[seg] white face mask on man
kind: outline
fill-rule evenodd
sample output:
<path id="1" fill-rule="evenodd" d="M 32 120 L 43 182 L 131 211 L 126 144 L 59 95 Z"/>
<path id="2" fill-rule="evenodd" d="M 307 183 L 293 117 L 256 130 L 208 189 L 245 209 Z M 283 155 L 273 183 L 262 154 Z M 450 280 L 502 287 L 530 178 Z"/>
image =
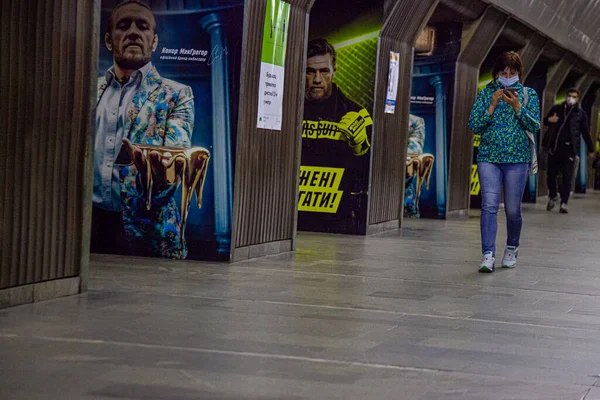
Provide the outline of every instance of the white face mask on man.
<path id="1" fill-rule="evenodd" d="M 569 96 L 566 101 L 569 106 L 573 106 L 577 103 L 577 99 L 576 99 L 573 97 Z"/>
<path id="2" fill-rule="evenodd" d="M 515 84 L 519 81 L 519 77 L 520 76 L 516 75 L 515 76 L 511 78 L 501 77 L 503 76 L 498 76 L 498 82 L 505 87 L 509 87 L 514 85 Z"/>

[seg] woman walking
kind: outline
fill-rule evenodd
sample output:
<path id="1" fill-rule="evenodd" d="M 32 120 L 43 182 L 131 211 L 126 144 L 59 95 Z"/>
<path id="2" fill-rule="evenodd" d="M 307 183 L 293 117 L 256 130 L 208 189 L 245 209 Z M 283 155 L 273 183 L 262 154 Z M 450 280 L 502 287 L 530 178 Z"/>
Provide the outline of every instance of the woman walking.
<path id="1" fill-rule="evenodd" d="M 530 142 L 540 128 L 540 106 L 539 99 L 535 90 L 523 86 L 518 79 L 523 67 L 518 52 L 505 52 L 497 58 L 492 71 L 494 80 L 479 93 L 470 116 L 469 126 L 475 134 L 481 135 L 477 162 L 482 199 L 481 216 L 481 236 L 483 258 L 478 271 L 490 273 L 495 271 L 497 217 L 502 187 L 504 191 L 504 199 L 507 223 L 507 240 L 501 267 L 510 268 L 516 267 L 522 223 L 522 199 L 528 179 L 532 157 Z"/>

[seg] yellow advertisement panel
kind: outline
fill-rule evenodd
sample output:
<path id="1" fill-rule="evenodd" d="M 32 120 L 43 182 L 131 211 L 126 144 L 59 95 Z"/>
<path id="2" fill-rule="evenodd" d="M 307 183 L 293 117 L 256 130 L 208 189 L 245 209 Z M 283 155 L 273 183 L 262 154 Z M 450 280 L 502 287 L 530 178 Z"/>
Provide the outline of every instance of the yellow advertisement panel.
<path id="1" fill-rule="evenodd" d="M 338 190 L 341 183 L 344 172 L 343 168 L 300 166 L 299 200 L 298 207 L 299 211 L 303 211 L 321 213 L 329 213 L 336 214 L 344 191 Z"/>
<path id="2" fill-rule="evenodd" d="M 471 187 L 470 194 L 475 196 L 480 194 L 480 185 L 478 173 L 478 168 L 477 164 L 473 164 L 472 166 Z"/>

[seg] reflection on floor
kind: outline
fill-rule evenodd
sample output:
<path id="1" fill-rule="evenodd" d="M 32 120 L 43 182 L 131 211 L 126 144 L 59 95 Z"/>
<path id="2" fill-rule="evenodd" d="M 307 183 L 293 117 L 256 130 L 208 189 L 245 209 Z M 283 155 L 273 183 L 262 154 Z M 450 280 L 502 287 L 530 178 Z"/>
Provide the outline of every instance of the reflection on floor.
<path id="1" fill-rule="evenodd" d="M 406 229 L 368 238 L 301 234 L 296 255 L 285 255 L 227 265 L 94 256 L 89 294 L 0 311 L 0 399 L 251 399 L 501 399 L 585 400 L 600 399 L 600 308 L 600 195 L 589 194 L 585 199 L 574 199 L 569 216 L 527 208 L 519 268 L 488 275 L 478 275 L 479 247 L 478 221 L 408 221 Z M 500 249 L 505 229 L 501 228 L 498 242 Z"/>

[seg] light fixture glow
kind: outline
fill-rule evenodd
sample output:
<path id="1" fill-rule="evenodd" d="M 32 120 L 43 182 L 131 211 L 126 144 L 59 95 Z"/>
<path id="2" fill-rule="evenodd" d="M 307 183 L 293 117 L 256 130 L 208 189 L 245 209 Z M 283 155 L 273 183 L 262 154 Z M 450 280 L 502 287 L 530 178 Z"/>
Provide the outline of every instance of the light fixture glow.
<path id="1" fill-rule="evenodd" d="M 370 39 L 377 38 L 379 35 L 380 31 L 376 31 L 361 36 L 344 41 L 337 44 L 332 45 L 336 50 L 362 42 Z"/>

